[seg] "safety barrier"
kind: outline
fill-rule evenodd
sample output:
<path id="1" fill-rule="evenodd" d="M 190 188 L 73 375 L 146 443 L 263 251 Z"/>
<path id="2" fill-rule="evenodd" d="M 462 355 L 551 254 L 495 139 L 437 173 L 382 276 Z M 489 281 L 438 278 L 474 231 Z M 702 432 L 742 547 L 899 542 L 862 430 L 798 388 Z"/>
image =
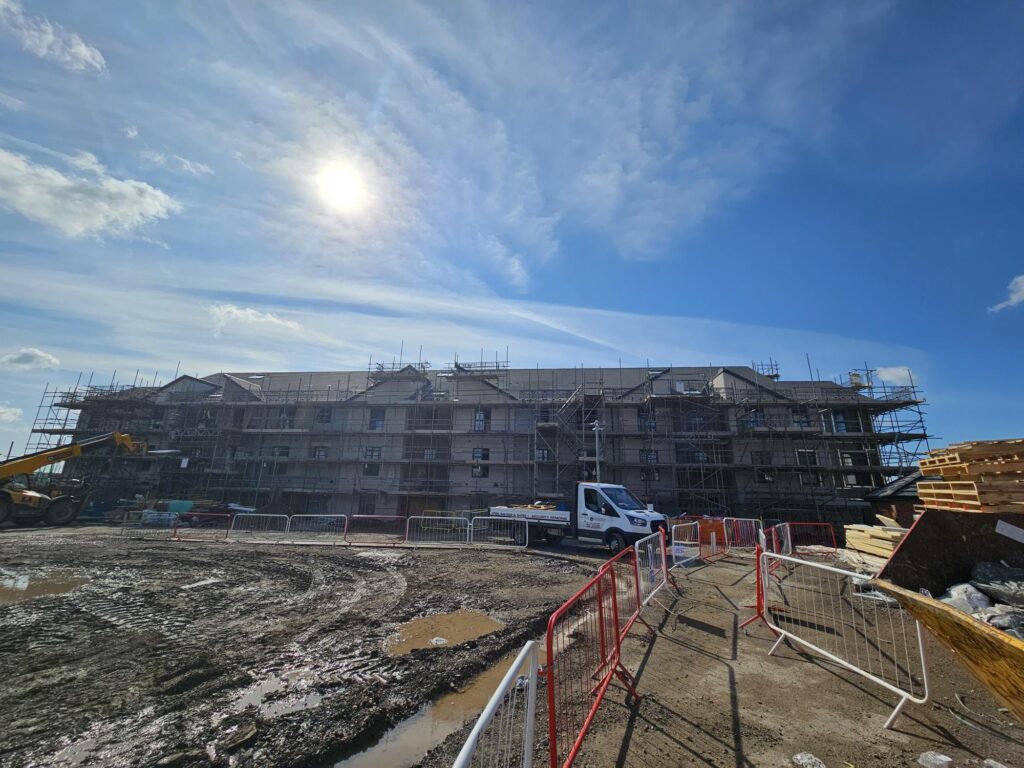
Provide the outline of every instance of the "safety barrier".
<path id="1" fill-rule="evenodd" d="M 287 537 L 287 542 L 295 544 L 337 545 L 344 543 L 345 530 L 348 517 L 344 515 L 294 515 L 289 518 Z"/>
<path id="2" fill-rule="evenodd" d="M 406 540 L 408 544 L 415 546 L 463 546 L 470 544 L 470 522 L 467 518 L 434 516 L 413 516 L 408 519 Z"/>
<path id="3" fill-rule="evenodd" d="M 122 519 L 121 536 L 129 538 L 142 539 L 169 540 L 177 523 L 178 517 L 177 513 L 147 509 L 126 511 Z"/>
<path id="4" fill-rule="evenodd" d="M 179 541 L 201 542 L 210 541 L 218 542 L 226 541 L 231 523 L 231 515 L 219 513 L 196 513 L 191 512 L 178 515 L 172 535 L 172 539 Z"/>
<path id="5" fill-rule="evenodd" d="M 524 548 L 528 546 L 529 540 L 529 527 L 526 519 L 483 516 L 477 516 L 472 519 L 471 534 L 471 543 L 493 547 L 514 548 Z"/>
<path id="6" fill-rule="evenodd" d="M 696 521 L 673 525 L 671 531 L 671 542 L 672 568 L 689 565 L 699 560 L 701 555 L 699 524 Z"/>
<path id="7" fill-rule="evenodd" d="M 641 593 L 639 572 L 637 568 L 637 552 L 632 546 L 624 549 L 607 561 L 602 567 L 614 570 L 614 579 L 616 595 L 617 619 L 620 639 L 624 638 L 635 622 L 639 619 L 643 604 Z"/>
<path id="8" fill-rule="evenodd" d="M 228 534 L 228 539 L 235 542 L 272 543 L 281 541 L 287 537 L 290 521 L 287 515 L 260 514 L 254 513 L 240 513 L 233 516 Z"/>
<path id="9" fill-rule="evenodd" d="M 501 768 L 532 768 L 535 711 L 537 694 L 538 648 L 537 642 L 529 641 L 520 651 L 485 707 L 454 763 L 452 768 L 470 768 L 475 766 Z"/>
<path id="10" fill-rule="evenodd" d="M 772 553 L 786 556 L 801 557 L 833 557 L 838 551 L 834 527 L 828 523 L 798 522 L 788 522 L 777 525 L 770 529 L 771 533 L 769 548 Z"/>
<path id="11" fill-rule="evenodd" d="M 738 554 L 753 554 L 758 542 L 758 534 L 762 529 L 763 525 L 761 520 L 754 518 L 745 518 L 725 517 L 723 520 L 725 536 L 725 543 L 730 552 Z"/>
<path id="12" fill-rule="evenodd" d="M 394 546 L 404 544 L 406 540 L 407 530 L 407 518 L 400 516 L 366 515 L 356 515 L 348 517 L 344 535 L 345 543 L 380 546 Z"/>
<path id="13" fill-rule="evenodd" d="M 759 609 L 768 626 L 780 636 L 768 654 L 773 654 L 783 639 L 788 639 L 873 682 L 901 698 L 884 725 L 889 729 L 908 701 L 920 704 L 928 700 L 928 675 L 921 626 L 892 599 L 868 587 L 868 577 L 801 558 L 766 552 L 761 555 L 759 586 L 763 593 Z M 766 578 L 774 570 L 774 579 Z"/>
<path id="14" fill-rule="evenodd" d="M 620 622 L 617 603 L 616 568 L 606 563 L 586 584 L 549 618 L 546 636 L 547 663 L 546 678 L 548 705 L 550 766 L 554 768 L 570 766 L 575 758 L 612 679 L 617 677 L 637 699 L 633 678 L 621 663 L 619 626 Z"/>
<path id="15" fill-rule="evenodd" d="M 657 593 L 666 586 L 668 575 L 668 571 L 665 555 L 665 545 L 664 532 L 659 530 L 639 540 L 633 545 L 636 554 L 637 576 L 641 605 L 646 606 Z"/>

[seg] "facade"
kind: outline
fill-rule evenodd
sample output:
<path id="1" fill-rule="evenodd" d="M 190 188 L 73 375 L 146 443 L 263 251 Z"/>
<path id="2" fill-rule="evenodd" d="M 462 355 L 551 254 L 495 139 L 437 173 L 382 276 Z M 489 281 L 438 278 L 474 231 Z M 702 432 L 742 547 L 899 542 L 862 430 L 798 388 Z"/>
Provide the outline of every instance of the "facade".
<path id="1" fill-rule="evenodd" d="M 505 364 L 454 364 L 439 372 L 424 365 L 381 367 L 368 372 L 220 373 L 200 378 L 184 375 L 163 386 L 88 386 L 45 394 L 34 430 L 37 446 L 113 431 L 128 432 L 163 453 L 72 462 L 63 470 L 115 495 L 220 500 L 296 514 L 418 514 L 426 510 L 470 510 L 502 503 L 570 500 L 577 479 L 622 483 L 666 514 L 706 514 L 858 522 L 871 512 L 866 494 L 913 470 L 927 443 L 920 398 L 913 387 L 892 388 L 872 381 L 868 370 L 841 384 L 827 381 L 783 381 L 774 370 L 734 367 L 509 369 Z"/>

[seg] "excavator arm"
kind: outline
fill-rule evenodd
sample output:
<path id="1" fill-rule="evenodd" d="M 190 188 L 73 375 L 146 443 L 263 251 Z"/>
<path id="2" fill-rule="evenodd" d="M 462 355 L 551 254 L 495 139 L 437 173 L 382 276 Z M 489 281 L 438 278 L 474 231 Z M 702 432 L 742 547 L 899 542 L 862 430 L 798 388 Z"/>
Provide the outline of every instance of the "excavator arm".
<path id="1" fill-rule="evenodd" d="M 77 457 L 92 451 L 112 444 L 117 452 L 135 454 L 147 452 L 146 442 L 136 442 L 127 434 L 112 432 L 55 448 L 45 450 L 0 462 L 0 484 L 13 477 L 24 474 L 29 474 L 42 467 Z"/>

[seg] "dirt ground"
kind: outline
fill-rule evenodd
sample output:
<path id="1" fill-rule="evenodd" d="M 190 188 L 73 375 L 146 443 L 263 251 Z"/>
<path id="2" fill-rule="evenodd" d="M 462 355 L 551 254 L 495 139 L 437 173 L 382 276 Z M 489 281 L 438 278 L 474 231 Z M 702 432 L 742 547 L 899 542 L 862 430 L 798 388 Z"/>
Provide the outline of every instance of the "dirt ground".
<path id="1" fill-rule="evenodd" d="M 0 574 L 7 585 L 29 577 L 29 585 L 89 580 L 62 594 L 43 594 L 0 606 L 0 713 L 0 764 L 6 766 L 147 765 L 323 766 L 357 752 L 429 701 L 460 686 L 508 652 L 541 633 L 547 617 L 586 578 L 588 568 L 561 560 L 509 552 L 218 545 L 123 540 L 80 528 L 79 535 L 50 536 L 24 531 L 0 531 Z M 475 641 L 390 657 L 387 648 L 400 623 L 423 615 L 460 609 L 483 610 L 506 627 Z"/>
<path id="2" fill-rule="evenodd" d="M 430 702 L 463 686 L 527 639 L 541 638 L 548 614 L 597 570 L 603 554 L 564 547 L 553 557 L 501 552 L 265 547 L 125 541 L 95 535 L 57 538 L 0 532 L 1 575 L 54 572 L 92 579 L 72 591 L 0 606 L 0 706 L 8 726 L 0 730 L 0 765 L 142 765 L 327 766 L 367 747 Z M 1009 767 L 1024 768 L 1024 732 L 930 637 L 928 644 L 932 697 L 928 705 L 909 705 L 890 732 L 882 728 L 896 697 L 838 667 L 786 647 L 767 657 L 774 636 L 763 625 L 737 630 L 753 592 L 753 563 L 735 559 L 695 569 L 643 613 L 656 633 L 637 625 L 624 644 L 624 665 L 636 674 L 641 700 L 633 703 L 614 682 L 577 759 L 577 766 L 786 766 L 800 752 L 811 752 L 830 768 L 914 766 L 920 754 L 930 749 L 953 758 L 953 766 L 981 766 L 987 757 Z M 392 658 L 386 651 L 401 622 L 458 608 L 483 610 L 507 627 L 464 645 L 429 648 Z M 471 725 L 462 728 L 416 762 L 427 768 L 450 766 Z M 545 727 L 539 726 L 535 765 L 547 765 Z M 395 765 L 391 757 L 370 754 L 364 765 Z M 547 722 L 542 687 L 537 722 Z"/>

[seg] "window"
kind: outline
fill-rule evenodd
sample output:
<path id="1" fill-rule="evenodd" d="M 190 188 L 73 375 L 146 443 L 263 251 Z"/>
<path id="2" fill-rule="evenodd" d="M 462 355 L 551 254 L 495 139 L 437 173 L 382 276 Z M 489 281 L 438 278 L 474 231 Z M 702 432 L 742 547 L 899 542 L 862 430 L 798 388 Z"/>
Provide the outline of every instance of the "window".
<path id="1" fill-rule="evenodd" d="M 315 446 L 311 448 L 311 458 L 316 459 L 326 459 L 327 457 L 328 448 L 325 446 Z"/>
<path id="2" fill-rule="evenodd" d="M 472 453 L 472 457 L 474 461 L 489 461 L 489 448 L 474 448 Z"/>
<path id="3" fill-rule="evenodd" d="M 837 411 L 833 413 L 833 421 L 836 433 L 851 433 L 860 432 L 861 428 L 859 414 L 855 411 Z"/>
<path id="4" fill-rule="evenodd" d="M 798 449 L 796 453 L 797 462 L 799 466 L 810 467 L 814 467 L 818 466 L 818 461 L 816 452 L 814 450 L 802 449 Z"/>
<path id="5" fill-rule="evenodd" d="M 377 460 L 381 459 L 382 447 L 364 447 L 363 452 L 364 459 L 371 460 Z"/>
<path id="6" fill-rule="evenodd" d="M 319 408 L 317 412 L 315 421 L 319 424 L 326 424 L 331 423 L 333 414 L 332 408 Z"/>
<path id="7" fill-rule="evenodd" d="M 642 468 L 640 474 L 641 481 L 656 481 L 660 480 L 660 469 L 655 467 L 656 468 Z"/>
<path id="8" fill-rule="evenodd" d="M 422 453 L 422 458 L 425 460 L 431 461 L 436 459 L 436 449 L 428 448 L 430 449 L 424 449 Z"/>
<path id="9" fill-rule="evenodd" d="M 751 461 L 754 466 L 766 466 L 772 464 L 772 455 L 771 451 L 765 450 L 751 450 Z"/>
<path id="10" fill-rule="evenodd" d="M 745 418 L 747 426 L 752 427 L 764 427 L 766 422 L 764 413 L 759 409 L 755 409 L 748 413 Z"/>
<path id="11" fill-rule="evenodd" d="M 797 410 L 792 413 L 793 426 L 800 428 L 807 428 L 811 427 L 811 420 L 809 414 L 804 410 Z"/>
<path id="12" fill-rule="evenodd" d="M 360 494 L 359 501 L 358 514 L 371 515 L 375 514 L 376 506 L 376 498 L 374 495 L 366 494 Z"/>
<path id="13" fill-rule="evenodd" d="M 542 462 L 550 460 L 550 450 L 546 448 L 538 448 L 535 453 L 536 461 L 540 461 Z"/>
<path id="14" fill-rule="evenodd" d="M 386 408 L 382 407 L 375 407 L 370 409 L 368 429 L 372 431 L 381 431 L 385 429 L 386 415 Z"/>
<path id="15" fill-rule="evenodd" d="M 380 462 L 369 462 L 363 464 L 362 473 L 363 476 L 375 477 L 380 475 Z"/>
<path id="16" fill-rule="evenodd" d="M 865 467 L 869 464 L 867 451 L 840 451 L 839 456 L 841 465 L 845 467 Z M 871 474 L 862 472 L 843 473 L 843 482 L 846 487 L 873 487 Z"/>
<path id="17" fill-rule="evenodd" d="M 654 412 L 655 411 L 643 408 L 638 408 L 637 417 L 637 427 L 639 431 L 651 431 L 656 429 L 656 421 Z"/>
<path id="18" fill-rule="evenodd" d="M 600 512 L 600 501 L 598 493 L 594 488 L 586 488 L 584 491 L 584 504 L 587 509 L 593 512 Z"/>
<path id="19" fill-rule="evenodd" d="M 639 461 L 642 463 L 648 463 L 653 464 L 658 463 L 658 450 L 643 449 L 639 449 Z"/>
<path id="20" fill-rule="evenodd" d="M 642 510 L 646 508 L 645 504 L 626 489 L 622 488 L 605 488 L 604 492 L 614 505 L 626 510 Z"/>
<path id="21" fill-rule="evenodd" d="M 478 432 L 483 432 L 489 429 L 491 417 L 491 408 L 480 407 L 475 410 L 473 420 L 473 431 Z"/>
<path id="22" fill-rule="evenodd" d="M 755 469 L 755 482 L 759 484 L 769 484 L 775 482 L 775 477 L 773 472 L 762 469 Z"/>
<path id="23" fill-rule="evenodd" d="M 484 478 L 489 477 L 489 465 L 484 465 L 478 464 L 472 466 L 472 477 L 477 478 Z"/>
<path id="24" fill-rule="evenodd" d="M 271 449 L 271 456 L 281 458 L 288 457 L 290 453 L 290 446 L 273 446 Z"/>

